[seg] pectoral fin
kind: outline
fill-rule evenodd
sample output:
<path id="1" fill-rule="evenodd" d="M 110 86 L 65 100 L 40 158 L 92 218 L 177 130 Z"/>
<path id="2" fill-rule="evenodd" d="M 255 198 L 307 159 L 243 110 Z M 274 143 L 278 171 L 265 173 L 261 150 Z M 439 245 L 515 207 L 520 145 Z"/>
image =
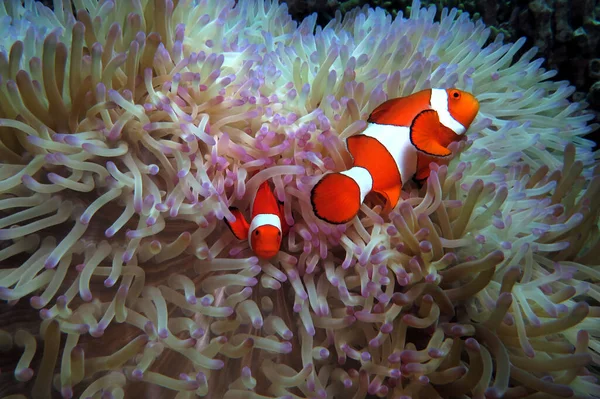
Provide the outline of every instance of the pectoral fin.
<path id="1" fill-rule="evenodd" d="M 423 183 L 429 176 L 431 171 L 429 167 L 427 167 L 419 170 L 418 170 L 413 179 L 418 182 L 421 183 Z"/>
<path id="2" fill-rule="evenodd" d="M 248 238 L 249 224 L 244 217 L 242 213 L 238 209 L 234 207 L 230 207 L 229 209 L 232 213 L 236 219 L 234 222 L 230 223 L 224 218 L 225 222 L 232 232 L 237 239 L 241 240 L 245 240 Z"/>
<path id="3" fill-rule="evenodd" d="M 374 191 L 381 195 L 386 199 L 386 203 L 383 211 L 388 212 L 392 210 L 397 204 L 400 198 L 402 185 L 398 183 L 398 185 L 388 188 L 384 189 L 374 189 Z"/>
<path id="4" fill-rule="evenodd" d="M 410 129 L 410 140 L 417 150 L 429 155 L 440 157 L 445 157 L 451 155 L 451 151 L 449 149 L 442 145 L 441 140 L 443 139 L 440 130 L 444 129 L 439 120 L 438 113 L 434 110 L 425 110 L 415 117 Z"/>

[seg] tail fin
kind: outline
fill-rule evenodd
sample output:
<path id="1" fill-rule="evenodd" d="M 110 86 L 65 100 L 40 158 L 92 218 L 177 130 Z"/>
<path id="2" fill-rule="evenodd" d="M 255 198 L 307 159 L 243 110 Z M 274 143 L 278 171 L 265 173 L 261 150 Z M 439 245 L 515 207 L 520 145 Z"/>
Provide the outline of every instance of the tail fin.
<path id="1" fill-rule="evenodd" d="M 313 188 L 311 192 L 311 203 L 316 216 L 320 219 L 332 224 L 341 224 L 349 222 L 357 214 L 362 203 L 366 195 L 372 188 L 372 177 L 366 169 L 358 167 L 354 167 L 347 171 L 340 173 L 331 173 L 324 176 Z"/>

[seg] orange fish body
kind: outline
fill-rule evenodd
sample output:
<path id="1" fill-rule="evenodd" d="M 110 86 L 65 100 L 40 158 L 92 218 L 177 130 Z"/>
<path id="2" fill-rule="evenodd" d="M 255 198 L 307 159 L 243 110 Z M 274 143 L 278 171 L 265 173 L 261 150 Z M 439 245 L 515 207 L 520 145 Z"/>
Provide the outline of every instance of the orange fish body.
<path id="1" fill-rule="evenodd" d="M 386 200 L 386 211 L 393 209 L 399 201 L 403 183 L 411 179 L 424 180 L 429 176 L 429 162 L 452 155 L 448 147 L 451 143 L 460 140 L 474 119 L 479 109 L 479 103 L 472 94 L 455 89 L 427 89 L 408 96 L 389 100 L 377 107 L 368 118 L 369 124 L 363 133 L 347 138 L 347 148 L 353 158 L 353 167 L 346 171 L 326 174 L 311 190 L 311 201 L 316 217 L 333 224 L 343 224 L 355 217 L 367 194 L 373 191 L 382 195 Z"/>
<path id="2" fill-rule="evenodd" d="M 257 192 L 253 203 L 251 215 L 251 222 L 248 223 L 241 212 L 237 208 L 233 207 L 229 208 L 236 219 L 233 223 L 226 222 L 233 234 L 240 240 L 248 240 L 250 247 L 257 256 L 264 259 L 269 259 L 276 255 L 279 251 L 283 235 L 287 234 L 289 228 L 283 215 L 283 204 L 277 201 L 267 181 L 265 181 L 260 186 Z"/>

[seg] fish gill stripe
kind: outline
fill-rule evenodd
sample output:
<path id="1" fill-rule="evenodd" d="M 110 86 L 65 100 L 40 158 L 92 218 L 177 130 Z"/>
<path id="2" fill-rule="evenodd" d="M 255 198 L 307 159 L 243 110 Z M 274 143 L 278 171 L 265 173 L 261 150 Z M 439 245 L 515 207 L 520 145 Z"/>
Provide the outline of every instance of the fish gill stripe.
<path id="1" fill-rule="evenodd" d="M 458 135 L 464 134 L 466 130 L 464 126 L 455 119 L 450 113 L 448 107 L 448 95 L 446 90 L 442 89 L 431 89 L 431 98 L 430 102 L 431 108 L 437 112 L 440 122 L 445 126 L 453 131 Z"/>
<path id="2" fill-rule="evenodd" d="M 257 214 L 253 219 L 250 225 L 248 234 L 248 238 L 249 244 L 252 249 L 252 243 L 251 236 L 254 230 L 259 227 L 266 225 L 271 225 L 277 227 L 281 232 L 281 222 L 279 216 L 274 214 Z"/>

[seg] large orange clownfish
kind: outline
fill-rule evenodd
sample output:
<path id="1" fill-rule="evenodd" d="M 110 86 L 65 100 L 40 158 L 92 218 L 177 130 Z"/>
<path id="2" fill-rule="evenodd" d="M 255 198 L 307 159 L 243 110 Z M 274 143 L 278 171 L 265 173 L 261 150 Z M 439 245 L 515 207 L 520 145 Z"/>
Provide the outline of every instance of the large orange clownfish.
<path id="1" fill-rule="evenodd" d="M 289 227 L 285 219 L 283 211 L 283 204 L 276 199 L 272 190 L 266 180 L 259 186 L 252 206 L 251 219 L 250 223 L 247 222 L 240 210 L 234 207 L 229 208 L 236 219 L 232 224 L 225 220 L 235 237 L 241 240 L 248 240 L 250 247 L 259 258 L 269 259 L 275 256 L 279 251 L 283 235 L 287 234 Z"/>
<path id="2" fill-rule="evenodd" d="M 311 190 L 311 201 L 316 217 L 333 224 L 342 224 L 350 221 L 357 213 L 367 194 L 373 191 L 382 195 L 386 201 L 386 211 L 393 209 L 399 201 L 403 183 L 413 178 L 418 181 L 426 180 L 429 175 L 429 162 L 452 155 L 448 147 L 452 142 L 459 141 L 474 119 L 479 109 L 479 103 L 472 94 L 455 89 L 427 89 L 408 96 L 389 100 L 378 106 L 369 116 L 367 128 L 360 134 L 347 139 L 347 148 L 353 158 L 353 167 L 346 171 L 326 174 Z"/>

